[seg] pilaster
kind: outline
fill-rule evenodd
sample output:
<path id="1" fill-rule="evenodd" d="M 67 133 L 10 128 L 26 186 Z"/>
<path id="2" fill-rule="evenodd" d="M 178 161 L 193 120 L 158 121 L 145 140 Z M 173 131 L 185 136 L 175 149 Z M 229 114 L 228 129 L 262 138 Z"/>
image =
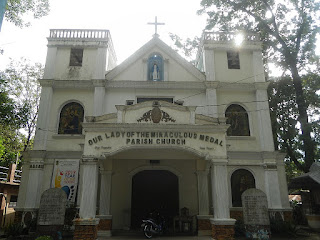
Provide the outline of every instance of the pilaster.
<path id="1" fill-rule="evenodd" d="M 93 74 L 93 79 L 104 79 L 105 77 L 106 68 L 107 60 L 107 48 L 105 47 L 98 47 L 97 50 L 96 58 L 95 67 Z"/>
<path id="2" fill-rule="evenodd" d="M 98 159 L 83 157 L 82 160 L 82 189 L 80 199 L 80 208 L 79 215 L 81 219 L 94 219 L 96 215 L 97 190 L 98 186 Z"/>
<path id="3" fill-rule="evenodd" d="M 281 209 L 282 207 L 281 201 L 281 197 L 279 185 L 279 179 L 278 175 L 277 166 L 275 165 L 270 165 L 266 164 L 264 167 L 265 171 L 265 179 L 266 193 L 268 201 L 268 208 L 271 209 Z"/>
<path id="4" fill-rule="evenodd" d="M 274 151 L 274 146 L 272 132 L 271 123 L 268 100 L 267 91 L 264 89 L 257 89 L 256 92 L 256 101 L 257 111 L 259 134 L 261 151 Z"/>
<path id="5" fill-rule="evenodd" d="M 218 116 L 217 96 L 217 92 L 215 88 L 207 88 L 206 91 L 206 107 L 207 109 L 206 114 L 211 117 L 217 118 Z"/>
<path id="6" fill-rule="evenodd" d="M 93 83 L 95 87 L 94 90 L 94 116 L 100 116 L 104 114 L 105 112 L 105 106 L 104 102 L 106 91 L 105 92 L 104 80 L 93 80 Z"/>
<path id="7" fill-rule="evenodd" d="M 46 61 L 44 72 L 44 74 L 43 78 L 46 79 L 54 79 L 55 77 L 56 61 L 57 51 L 57 47 L 55 46 L 48 46 Z"/>
<path id="8" fill-rule="evenodd" d="M 211 177 L 213 200 L 212 198 L 214 210 L 214 218 L 210 219 L 212 226 L 212 235 L 213 239 L 218 240 L 234 240 L 234 225 L 236 220 L 230 218 L 230 213 L 229 204 L 230 200 L 228 188 L 229 180 L 228 182 L 227 161 L 228 160 L 224 159 L 219 160 L 215 159 L 212 163 L 211 170 Z"/>
<path id="9" fill-rule="evenodd" d="M 199 215 L 209 215 L 209 203 L 208 184 L 208 170 L 204 170 L 204 171 L 196 171 L 198 183 L 198 193 Z"/>
<path id="10" fill-rule="evenodd" d="M 48 136 L 49 126 L 51 107 L 52 100 L 53 90 L 52 86 L 48 85 L 50 86 L 42 86 L 40 103 L 37 123 L 37 127 L 35 135 L 34 145 L 33 149 L 36 150 L 46 150 L 47 140 Z"/>
<path id="11" fill-rule="evenodd" d="M 26 193 L 26 198 L 25 203 L 23 207 L 25 209 L 34 209 L 39 207 L 40 201 L 40 193 L 42 186 L 43 171 L 44 165 L 43 159 L 36 159 L 34 160 L 28 161 L 29 169 L 29 175 L 27 187 L 28 191 Z"/>
<path id="12" fill-rule="evenodd" d="M 111 187 L 112 175 L 112 171 L 110 171 L 100 170 L 101 179 L 100 186 L 100 200 L 99 215 L 110 215 L 110 210 L 111 192 Z"/>
<path id="13" fill-rule="evenodd" d="M 214 54 L 214 50 L 209 48 L 205 48 L 204 51 L 204 63 L 206 78 L 207 81 L 215 81 L 215 72 L 214 65 L 215 67 Z"/>
<path id="14" fill-rule="evenodd" d="M 254 50 L 253 53 L 252 57 L 253 63 L 253 73 L 255 81 L 256 82 L 265 82 L 265 77 L 263 63 L 263 59 L 261 50 Z"/>

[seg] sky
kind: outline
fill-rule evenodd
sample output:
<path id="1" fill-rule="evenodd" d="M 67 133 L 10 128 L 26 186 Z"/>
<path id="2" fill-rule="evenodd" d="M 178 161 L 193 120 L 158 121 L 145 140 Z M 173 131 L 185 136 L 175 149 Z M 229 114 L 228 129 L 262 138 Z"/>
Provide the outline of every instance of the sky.
<path id="1" fill-rule="evenodd" d="M 47 38 L 49 35 L 49 29 L 109 29 L 119 64 L 131 55 L 151 39 L 155 31 L 154 25 L 148 25 L 147 22 L 154 22 L 157 15 L 158 22 L 165 23 L 163 26 L 158 26 L 158 33 L 161 39 L 169 45 L 173 44 L 169 37 L 170 32 L 178 35 L 183 38 L 200 36 L 206 24 L 206 16 L 197 16 L 196 12 L 200 9 L 200 0 L 163 0 L 159 1 L 151 0 L 55 0 L 49 0 L 51 7 L 49 15 L 37 20 L 30 19 L 32 25 L 21 29 L 4 20 L 0 34 L 0 47 L 4 50 L 3 55 L 0 55 L 0 70 L 4 69 L 9 62 L 10 58 L 17 60 L 23 56 L 33 62 L 45 63 L 47 48 Z"/>

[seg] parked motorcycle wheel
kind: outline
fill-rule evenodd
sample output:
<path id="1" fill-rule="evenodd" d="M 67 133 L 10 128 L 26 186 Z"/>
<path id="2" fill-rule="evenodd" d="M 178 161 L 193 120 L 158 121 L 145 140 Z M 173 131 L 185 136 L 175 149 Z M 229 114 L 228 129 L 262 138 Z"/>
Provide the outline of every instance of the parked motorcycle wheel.
<path id="1" fill-rule="evenodd" d="M 150 224 L 146 224 L 144 227 L 144 234 L 146 238 L 151 239 L 153 237 L 153 233 L 152 230 L 153 226 Z"/>

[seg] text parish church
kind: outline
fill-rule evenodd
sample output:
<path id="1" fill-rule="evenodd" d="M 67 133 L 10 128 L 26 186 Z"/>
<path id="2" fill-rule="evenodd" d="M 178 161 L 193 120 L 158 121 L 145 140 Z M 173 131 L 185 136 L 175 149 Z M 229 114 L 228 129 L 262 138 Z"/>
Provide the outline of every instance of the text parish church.
<path id="1" fill-rule="evenodd" d="M 203 34 L 195 66 L 188 62 L 162 41 L 157 33 L 144 45 L 120 65 L 116 65 L 116 56 L 109 30 L 84 30 L 54 29 L 50 31 L 44 77 L 40 81 L 42 89 L 34 148 L 24 154 L 23 175 L 16 209 L 18 218 L 23 222 L 28 215 L 36 218 L 42 193 L 49 188 L 62 188 L 67 194 L 69 205 L 75 204 L 80 211 L 75 222 L 74 239 L 83 239 L 84 229 L 87 239 L 112 235 L 113 231 L 139 228 L 142 218 L 154 210 L 159 210 L 167 219 L 171 229 L 184 208 L 189 210 L 187 229 L 179 229 L 179 223 L 176 231 L 191 230 L 199 235 L 212 235 L 213 239 L 233 239 L 235 219 L 242 218 L 241 194 L 248 188 L 258 188 L 267 195 L 269 214 L 279 214 L 285 219 L 290 212 L 283 159 L 283 155 L 274 150 L 274 146 L 267 97 L 267 83 L 265 79 L 259 35 L 246 34 L 240 47 L 235 45 L 235 33 L 207 32 Z"/>

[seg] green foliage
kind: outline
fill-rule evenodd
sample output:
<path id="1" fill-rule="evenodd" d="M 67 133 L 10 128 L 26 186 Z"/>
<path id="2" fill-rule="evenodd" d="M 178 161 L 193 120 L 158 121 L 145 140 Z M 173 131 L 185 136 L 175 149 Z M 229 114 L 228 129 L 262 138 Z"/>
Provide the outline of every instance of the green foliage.
<path id="1" fill-rule="evenodd" d="M 53 238 L 49 236 L 41 236 L 35 239 L 36 240 L 53 240 Z"/>
<path id="2" fill-rule="evenodd" d="M 31 140 L 34 134 L 38 113 L 38 108 L 40 97 L 41 88 L 39 82 L 38 84 L 38 79 L 41 79 L 43 74 L 43 66 L 38 63 L 32 64 L 27 60 L 21 57 L 20 61 L 11 61 L 7 68 L 6 68 L 2 74 L 2 78 L 8 83 L 7 89 L 16 101 L 16 106 L 20 107 L 23 111 L 21 118 L 22 126 L 26 133 L 23 151 L 27 150 L 28 146 L 30 148 Z"/>
<path id="3" fill-rule="evenodd" d="M 9 225 L 4 228 L 4 233 L 5 233 L 7 237 L 15 237 L 21 235 L 23 231 L 23 225 L 22 227 L 21 223 L 14 223 Z"/>
<path id="4" fill-rule="evenodd" d="M 30 22 L 26 22 L 23 18 L 31 14 L 33 14 L 33 18 L 36 19 L 40 18 L 44 16 L 48 15 L 50 8 L 49 4 L 49 0 L 8 0 L 5 13 L 5 19 L 10 22 L 14 23 L 16 26 L 21 27 L 26 27 L 30 25 Z"/>
<path id="5" fill-rule="evenodd" d="M 197 12 L 201 14 L 207 13 L 208 17 L 207 30 L 238 31 L 246 31 L 259 33 L 263 43 L 263 49 L 264 59 L 266 63 L 271 62 L 275 64 L 291 75 L 292 81 L 289 88 L 293 89 L 295 97 L 295 108 L 299 114 L 294 118 L 288 120 L 286 127 L 291 130 L 295 130 L 289 126 L 294 125 L 297 120 L 300 125 L 300 134 L 299 139 L 292 139 L 292 146 L 300 143 L 301 156 L 303 156 L 304 165 L 299 165 L 299 158 L 294 160 L 295 164 L 306 172 L 318 156 L 316 155 L 317 149 L 312 137 L 316 126 L 309 123 L 308 107 L 309 101 L 305 95 L 303 88 L 302 77 L 302 72 L 311 72 L 319 62 L 319 57 L 315 54 L 316 38 L 320 30 L 320 23 L 318 20 L 318 12 L 320 8 L 320 0 L 298 0 L 296 1 L 288 0 L 201 0 L 202 9 Z M 288 152 L 291 159 L 295 159 L 297 152 Z M 288 113 L 291 117 L 293 113 Z M 294 133 L 288 133 L 289 136 Z"/>
<path id="6" fill-rule="evenodd" d="M 298 121 L 299 115 L 292 78 L 288 76 L 286 76 L 271 82 L 268 89 L 269 97 L 270 114 L 271 116 L 274 139 L 276 149 L 287 153 L 285 164 L 286 164 L 287 176 L 288 180 L 301 174 L 306 168 L 304 160 L 303 143 L 300 126 Z M 320 138 L 319 134 L 320 130 L 319 123 L 320 97 L 318 92 L 320 81 L 320 77 L 316 74 L 313 73 L 302 76 L 302 82 L 308 108 L 308 114 L 310 123 L 313 128 L 313 140 L 316 146 L 315 151 L 315 158 L 319 160 L 319 154 Z"/>
<path id="7" fill-rule="evenodd" d="M 2 72 L 0 72 L 0 88 L 1 92 L 0 99 L 0 132 L 1 136 L 0 143 L 0 165 L 7 166 L 12 162 L 16 162 L 20 155 L 19 152 L 31 147 L 32 140 L 35 130 L 36 122 L 38 114 L 38 107 L 40 95 L 40 86 L 37 80 L 41 78 L 44 70 L 40 64 L 32 64 L 25 59 L 22 59 L 17 62 L 11 61 L 8 67 Z M 23 133 L 20 129 L 24 129 Z"/>
<path id="8" fill-rule="evenodd" d="M 171 33 L 169 33 L 169 36 L 174 43 L 174 48 L 183 55 L 192 63 L 193 63 L 196 56 L 197 51 L 200 44 L 200 38 L 198 37 L 194 37 L 194 39 L 187 38 L 186 40 L 181 39 L 178 35 Z"/>

